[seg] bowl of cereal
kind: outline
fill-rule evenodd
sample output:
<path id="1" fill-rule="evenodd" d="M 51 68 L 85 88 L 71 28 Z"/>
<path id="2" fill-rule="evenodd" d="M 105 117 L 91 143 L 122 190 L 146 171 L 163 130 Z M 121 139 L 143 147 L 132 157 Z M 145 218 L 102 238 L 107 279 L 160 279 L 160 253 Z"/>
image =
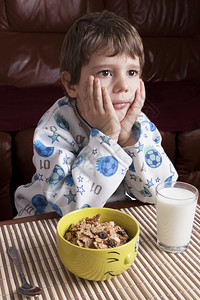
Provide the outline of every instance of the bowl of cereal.
<path id="1" fill-rule="evenodd" d="M 139 224 L 132 216 L 116 209 L 104 208 L 85 208 L 68 213 L 60 219 L 57 225 L 57 248 L 59 256 L 62 262 L 67 269 L 74 274 L 80 277 L 88 280 L 99 281 L 110 279 L 122 273 L 129 268 L 135 259 L 137 254 L 139 241 Z"/>

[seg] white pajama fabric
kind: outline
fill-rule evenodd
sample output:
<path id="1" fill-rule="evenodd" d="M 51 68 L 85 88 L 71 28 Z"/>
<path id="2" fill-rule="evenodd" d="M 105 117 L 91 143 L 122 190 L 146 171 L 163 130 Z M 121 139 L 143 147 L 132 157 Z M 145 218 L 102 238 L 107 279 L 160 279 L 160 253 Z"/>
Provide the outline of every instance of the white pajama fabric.
<path id="1" fill-rule="evenodd" d="M 136 144 L 123 149 L 120 145 L 97 129 L 91 128 L 79 115 L 74 104 L 64 97 L 56 102 L 44 115 L 41 119 L 35 131 L 34 138 L 34 152 L 33 161 L 36 168 L 36 174 L 34 175 L 31 183 L 21 186 L 16 190 L 15 197 L 15 203 L 18 213 L 17 217 L 21 217 L 31 215 L 53 211 L 57 211 L 61 216 L 73 210 L 88 207 L 102 207 L 106 202 L 116 200 L 123 200 L 126 194 L 133 198 L 135 197 L 143 202 L 151 203 L 155 203 L 155 187 L 159 182 L 177 180 L 177 174 L 171 162 L 165 153 L 161 145 L 161 137 L 159 132 L 153 123 L 146 117 L 144 113 L 141 113 L 133 127 L 132 134 L 138 139 Z"/>

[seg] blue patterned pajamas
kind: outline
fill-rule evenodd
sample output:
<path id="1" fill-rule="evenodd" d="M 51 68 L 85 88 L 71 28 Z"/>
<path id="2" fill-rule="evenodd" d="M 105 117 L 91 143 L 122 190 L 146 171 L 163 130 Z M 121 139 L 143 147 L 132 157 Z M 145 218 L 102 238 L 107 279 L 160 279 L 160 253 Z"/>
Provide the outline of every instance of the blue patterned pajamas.
<path id="1" fill-rule="evenodd" d="M 165 153 L 161 145 L 161 137 L 159 132 L 153 123 L 146 117 L 144 113 L 141 113 L 133 127 L 132 133 L 137 140 L 136 144 L 123 149 L 120 145 L 97 129 L 91 129 L 89 125 L 80 117 L 75 107 L 74 103 L 63 97 L 56 102 L 42 117 L 35 131 L 34 138 L 34 151 L 33 162 L 36 168 L 36 173 L 33 177 L 31 183 L 18 187 L 15 194 L 15 203 L 18 213 L 17 217 L 21 217 L 31 215 L 54 211 L 58 212 L 61 216 L 73 210 L 88 207 L 102 207 L 107 201 L 122 200 L 127 196 L 131 198 L 135 197 L 143 202 L 150 203 L 155 203 L 155 187 L 159 182 L 177 180 L 177 174 L 171 162 Z"/>

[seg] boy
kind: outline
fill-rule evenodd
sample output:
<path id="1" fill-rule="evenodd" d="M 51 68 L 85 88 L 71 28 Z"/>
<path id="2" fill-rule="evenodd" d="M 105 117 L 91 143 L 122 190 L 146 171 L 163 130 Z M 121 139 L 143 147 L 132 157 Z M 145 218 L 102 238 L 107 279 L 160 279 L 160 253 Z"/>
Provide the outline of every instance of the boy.
<path id="1" fill-rule="evenodd" d="M 60 64 L 62 84 L 66 92 L 66 97 L 58 100 L 41 119 L 35 131 L 34 140 L 34 154 L 33 161 L 36 167 L 36 173 L 31 183 L 18 188 L 15 195 L 15 202 L 19 217 L 53 211 L 57 211 L 61 216 L 73 210 L 91 206 L 102 207 L 108 201 L 123 200 L 128 196 L 149 203 L 155 203 L 155 188 L 158 182 L 177 179 L 177 173 L 161 146 L 161 137 L 157 129 L 141 111 L 145 97 L 145 89 L 141 78 L 142 68 L 144 64 L 144 57 L 142 41 L 137 32 L 127 21 L 112 13 L 104 11 L 99 13 L 91 13 L 77 20 L 66 35 L 61 52 Z"/>

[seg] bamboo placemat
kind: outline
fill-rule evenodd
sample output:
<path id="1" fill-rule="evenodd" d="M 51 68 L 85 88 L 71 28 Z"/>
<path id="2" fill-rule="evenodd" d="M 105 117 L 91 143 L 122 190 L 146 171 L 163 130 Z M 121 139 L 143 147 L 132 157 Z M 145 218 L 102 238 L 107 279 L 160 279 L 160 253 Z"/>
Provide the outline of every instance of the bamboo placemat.
<path id="1" fill-rule="evenodd" d="M 4 225 L 0 227 L 0 249 L 1 253 L 0 260 L 0 299 L 24 299 L 21 295 L 16 292 L 16 288 L 21 284 L 19 274 L 10 259 L 7 253 L 8 246 L 14 245 L 19 250 L 25 273 L 30 282 L 42 288 L 42 295 L 36 299 L 58 300 L 65 299 L 137 299 L 190 299 L 195 300 L 200 299 L 200 204 L 197 208 L 191 241 L 187 251 L 179 254 L 166 253 L 158 249 L 156 245 L 156 214 L 154 206 L 145 205 L 140 207 L 125 209 L 122 210 L 136 218 L 140 225 L 140 240 L 139 251 L 135 261 L 129 269 L 121 275 L 110 280 L 102 282 L 95 282 L 89 281 L 79 278 L 72 274 L 63 266 L 58 257 L 56 246 L 56 226 L 59 219 L 49 219 L 9 225 Z"/>

